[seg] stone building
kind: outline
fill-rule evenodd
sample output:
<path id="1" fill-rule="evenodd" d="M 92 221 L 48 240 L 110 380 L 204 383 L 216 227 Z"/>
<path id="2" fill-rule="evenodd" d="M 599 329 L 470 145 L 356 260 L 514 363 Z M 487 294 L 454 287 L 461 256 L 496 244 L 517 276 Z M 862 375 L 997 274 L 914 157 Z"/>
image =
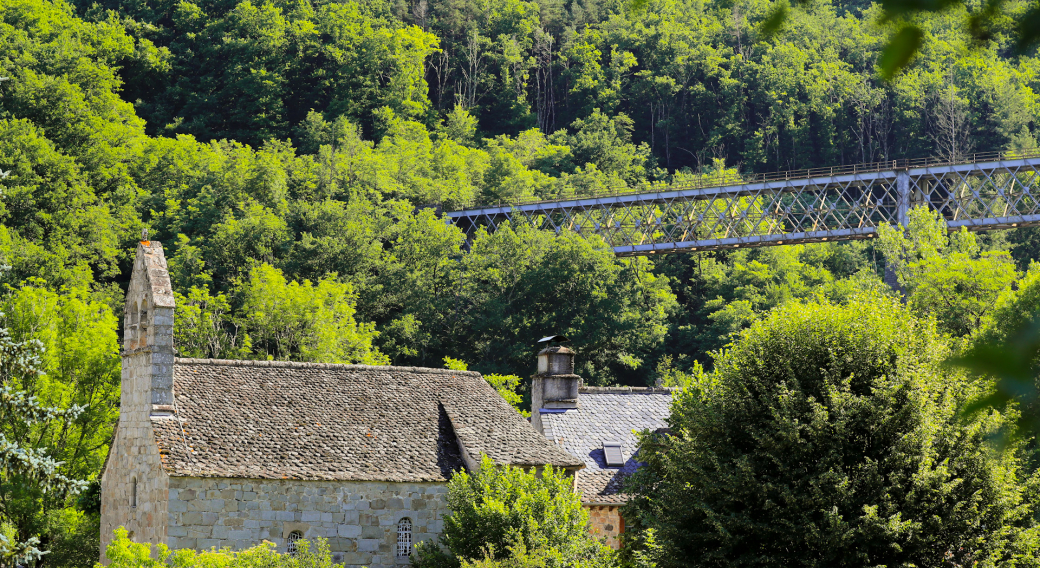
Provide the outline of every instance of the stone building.
<path id="1" fill-rule="evenodd" d="M 549 464 L 576 472 L 584 463 L 538 433 L 476 373 L 420 368 L 176 358 L 173 337 L 175 303 L 160 242 L 140 242 L 126 301 L 120 420 L 102 476 L 101 546 L 103 551 L 117 527 L 124 526 L 137 542 L 164 543 L 173 548 L 247 547 L 269 539 L 283 552 L 293 550 L 297 538 L 328 538 L 336 563 L 373 568 L 406 564 L 414 542 L 438 537 L 446 510 L 446 483 L 454 470 L 476 468 L 483 453 L 498 463 L 537 468 Z"/>
<path id="2" fill-rule="evenodd" d="M 635 432 L 645 430 L 655 431 L 666 427 L 665 421 L 670 411 L 672 389 L 648 387 L 583 387 L 579 376 L 573 373 L 574 352 L 566 347 L 552 345 L 539 353 L 538 373 L 532 377 L 532 425 L 545 436 L 585 463 L 585 467 L 576 473 L 576 486 L 589 513 L 592 534 L 604 539 L 616 549 L 619 545 L 618 536 L 624 532 L 624 520 L 620 510 L 629 497 L 621 492 L 622 482 L 641 465 L 636 458 L 637 440 Z"/>

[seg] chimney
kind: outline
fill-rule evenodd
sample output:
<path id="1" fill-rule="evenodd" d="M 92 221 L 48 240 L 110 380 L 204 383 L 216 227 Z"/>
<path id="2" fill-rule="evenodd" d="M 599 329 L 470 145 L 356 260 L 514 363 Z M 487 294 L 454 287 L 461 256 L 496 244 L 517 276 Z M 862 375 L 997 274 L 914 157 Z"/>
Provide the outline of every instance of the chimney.
<path id="1" fill-rule="evenodd" d="M 175 304 L 163 249 L 159 241 L 149 241 L 145 231 L 137 248 L 130 282 L 125 302 L 124 323 L 121 406 L 124 411 L 142 416 L 168 416 L 173 414 L 173 372 L 174 356 L 173 329 Z"/>
<path id="2" fill-rule="evenodd" d="M 547 343 L 547 346 L 538 353 L 538 365 L 537 372 L 532 378 L 532 412 L 531 423 L 538 432 L 543 433 L 541 413 L 564 412 L 568 409 L 578 409 L 578 395 L 582 380 L 580 376 L 574 374 L 574 351 L 559 344 L 568 341 L 565 337 L 556 335 L 543 338 L 538 343 Z"/>

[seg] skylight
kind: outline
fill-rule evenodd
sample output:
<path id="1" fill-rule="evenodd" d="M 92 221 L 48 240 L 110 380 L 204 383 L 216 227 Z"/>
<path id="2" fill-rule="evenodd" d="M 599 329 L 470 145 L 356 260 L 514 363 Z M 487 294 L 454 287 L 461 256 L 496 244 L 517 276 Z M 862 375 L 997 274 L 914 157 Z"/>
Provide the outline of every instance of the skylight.
<path id="1" fill-rule="evenodd" d="M 603 449 L 605 457 L 606 465 L 614 467 L 623 466 L 625 462 L 622 450 L 622 446 L 620 442 L 606 441 L 603 444 Z"/>

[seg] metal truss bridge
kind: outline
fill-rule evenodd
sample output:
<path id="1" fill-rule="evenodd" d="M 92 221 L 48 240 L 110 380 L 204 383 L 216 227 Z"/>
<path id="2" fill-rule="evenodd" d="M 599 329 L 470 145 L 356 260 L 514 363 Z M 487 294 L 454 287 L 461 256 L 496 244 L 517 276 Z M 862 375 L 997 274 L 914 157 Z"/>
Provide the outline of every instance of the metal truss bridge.
<path id="1" fill-rule="evenodd" d="M 838 167 L 724 178 L 707 178 L 696 184 L 540 201 L 475 206 L 445 213 L 446 218 L 471 235 L 480 226 L 494 231 L 501 222 L 527 223 L 539 228 L 601 236 L 618 255 L 625 256 L 873 238 L 881 225 L 906 225 L 909 208 L 924 205 L 940 212 L 950 229 L 987 230 L 1040 224 L 1040 152 L 975 154 L 956 161 L 924 160 L 900 160 Z"/>

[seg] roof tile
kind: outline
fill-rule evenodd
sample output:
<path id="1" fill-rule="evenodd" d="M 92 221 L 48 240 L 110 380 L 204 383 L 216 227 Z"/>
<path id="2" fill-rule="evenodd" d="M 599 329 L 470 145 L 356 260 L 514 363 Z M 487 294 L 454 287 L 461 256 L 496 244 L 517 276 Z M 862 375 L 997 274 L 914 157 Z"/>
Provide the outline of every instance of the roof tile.
<path id="1" fill-rule="evenodd" d="M 583 464 L 539 435 L 478 373 L 425 368 L 248 361 L 177 359 L 174 368 L 175 416 L 152 420 L 165 468 L 172 475 L 276 479 L 283 478 L 322 480 L 443 481 L 463 466 L 456 435 L 474 456 L 485 453 L 498 464 L 579 467 Z"/>

